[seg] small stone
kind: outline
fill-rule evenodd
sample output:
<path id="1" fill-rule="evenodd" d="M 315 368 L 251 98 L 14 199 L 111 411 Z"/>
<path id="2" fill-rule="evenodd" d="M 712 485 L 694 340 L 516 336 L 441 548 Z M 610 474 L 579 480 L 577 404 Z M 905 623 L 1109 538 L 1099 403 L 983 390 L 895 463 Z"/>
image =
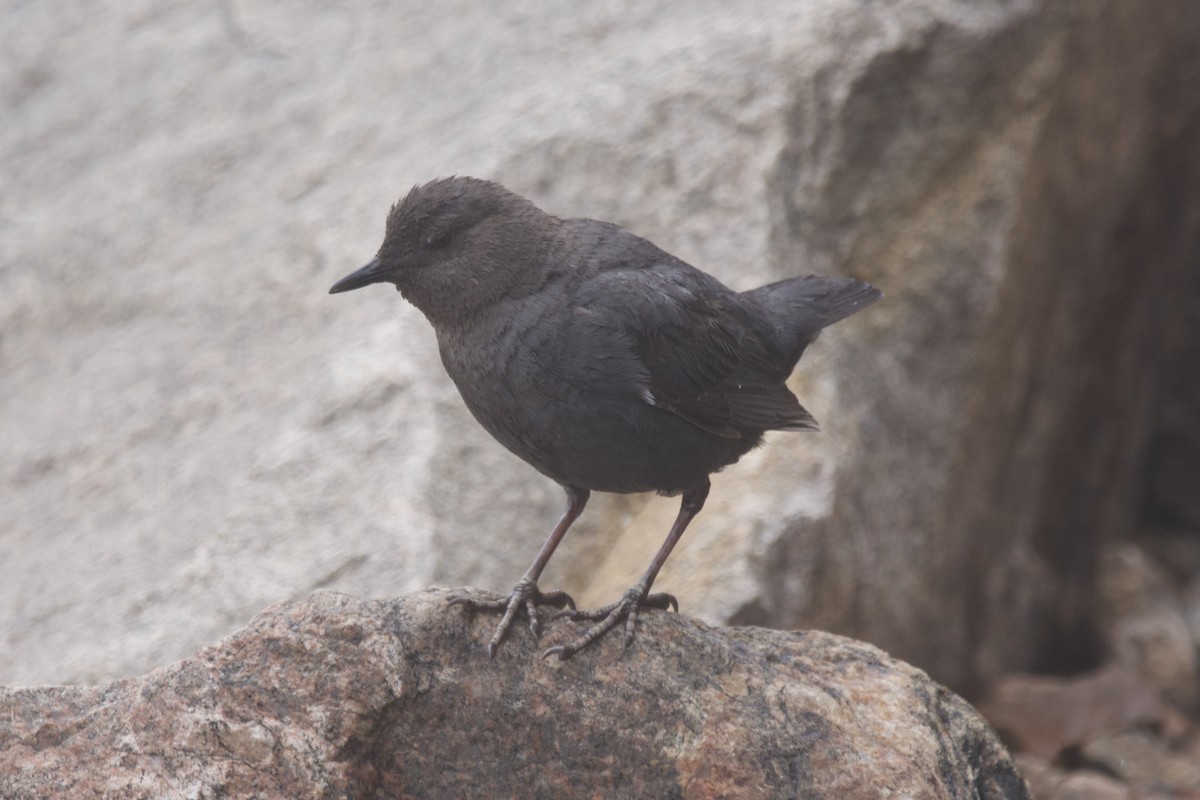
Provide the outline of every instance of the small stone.
<path id="1" fill-rule="evenodd" d="M 1163 707 L 1157 697 L 1138 676 L 1118 665 L 1086 675 L 1068 678 L 1018 674 L 1002 678 L 979 707 L 982 712 L 1015 749 L 1046 759 L 1054 759 L 1066 748 L 1079 745 L 1101 736 L 1136 726 L 1156 723 L 1163 717 Z"/>
<path id="2" fill-rule="evenodd" d="M 1193 755 L 1174 752 L 1161 740 L 1145 731 L 1130 731 L 1102 738 L 1085 745 L 1081 750 L 1084 761 L 1117 777 L 1140 792 L 1163 792 L 1170 796 L 1194 798 L 1200 796 L 1200 762 Z"/>

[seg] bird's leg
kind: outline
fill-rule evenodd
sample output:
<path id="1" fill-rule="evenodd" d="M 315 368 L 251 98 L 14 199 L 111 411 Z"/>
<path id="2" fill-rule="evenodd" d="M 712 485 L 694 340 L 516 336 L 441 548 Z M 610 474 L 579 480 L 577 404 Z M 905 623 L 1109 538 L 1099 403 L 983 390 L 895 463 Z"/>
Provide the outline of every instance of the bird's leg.
<path id="1" fill-rule="evenodd" d="M 624 621 L 625 633 L 624 644 L 626 648 L 632 643 L 639 611 L 645 608 L 665 609 L 671 607 L 678 611 L 678 605 L 674 596 L 664 593 L 650 594 L 649 591 L 657 575 L 690 522 L 702 508 L 708 494 L 710 484 L 706 481 L 703 486 L 684 492 L 679 513 L 666 539 L 646 571 L 637 583 L 627 591 L 619 601 L 593 611 L 562 611 L 558 615 L 574 620 L 590 620 L 598 622 L 569 644 L 552 647 L 544 652 L 543 657 L 557 655 L 561 661 L 567 659 Z"/>
<path id="2" fill-rule="evenodd" d="M 550 605 L 560 609 L 568 606 L 573 609 L 575 605 L 573 600 L 567 593 L 560 591 L 544 593 L 537 587 L 537 580 L 567 531 L 582 512 L 590 496 L 589 490 L 572 486 L 565 486 L 568 503 L 567 508 L 543 545 L 533 563 L 514 587 L 508 598 L 496 601 L 482 601 L 467 597 L 459 597 L 451 600 L 451 605 L 462 605 L 468 612 L 481 611 L 504 613 L 487 647 L 489 657 L 493 657 L 515 620 L 518 613 L 523 607 L 529 621 L 529 627 L 535 638 L 540 638 L 540 625 L 536 611 L 536 605 Z"/>

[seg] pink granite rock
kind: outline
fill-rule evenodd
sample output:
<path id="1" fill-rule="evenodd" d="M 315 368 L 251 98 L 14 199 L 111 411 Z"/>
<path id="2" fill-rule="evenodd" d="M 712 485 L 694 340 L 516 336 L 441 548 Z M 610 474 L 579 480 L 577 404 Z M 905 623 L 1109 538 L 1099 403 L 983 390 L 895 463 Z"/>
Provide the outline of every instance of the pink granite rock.
<path id="1" fill-rule="evenodd" d="M 521 628 L 491 661 L 482 650 L 494 620 L 469 618 L 447 606 L 448 591 L 432 590 L 381 602 L 327 592 L 267 609 L 241 631 L 179 663 L 102 687 L 37 687 L 0 690 L 0 796 L 7 798 L 87 797 L 574 798 L 610 797 L 749 798 L 1026 798 L 1028 790 L 992 730 L 970 706 L 919 671 L 866 644 L 819 632 L 776 632 L 753 628 L 713 629 L 680 614 L 648 613 L 634 645 L 624 653 L 616 636 L 564 663 L 540 660 L 541 647 L 569 635 L 573 623 L 553 623 L 540 646 Z"/>

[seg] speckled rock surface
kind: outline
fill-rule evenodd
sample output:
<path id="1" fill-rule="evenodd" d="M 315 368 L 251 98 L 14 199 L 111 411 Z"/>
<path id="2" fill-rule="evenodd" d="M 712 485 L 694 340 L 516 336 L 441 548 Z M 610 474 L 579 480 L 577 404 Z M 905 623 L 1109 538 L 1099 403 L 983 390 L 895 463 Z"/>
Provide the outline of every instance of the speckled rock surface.
<path id="1" fill-rule="evenodd" d="M 0 691 L 0 796 L 7 798 L 82 797 L 558 798 L 626 797 L 683 798 L 1025 798 L 1027 790 L 1004 749 L 975 710 L 921 672 L 866 644 L 819 632 L 783 633 L 754 628 L 714 629 L 677 614 L 647 613 L 632 648 L 624 652 L 615 636 L 568 662 L 544 661 L 527 630 L 517 630 L 492 662 L 483 655 L 482 644 L 494 619 L 472 619 L 446 607 L 449 591 L 432 590 L 387 601 L 368 601 L 330 592 L 272 607 L 224 641 L 174 665 L 103 687 L 41 687 Z M 543 645 L 567 634 L 572 623 L 558 622 L 544 636 Z"/>

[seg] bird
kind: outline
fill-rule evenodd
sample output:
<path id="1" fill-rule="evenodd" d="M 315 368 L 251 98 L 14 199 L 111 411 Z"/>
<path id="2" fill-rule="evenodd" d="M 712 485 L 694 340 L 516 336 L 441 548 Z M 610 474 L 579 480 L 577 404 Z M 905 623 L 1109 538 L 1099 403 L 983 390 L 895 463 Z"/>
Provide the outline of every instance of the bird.
<path id="1" fill-rule="evenodd" d="M 568 659 L 623 624 L 625 649 L 631 646 L 641 610 L 679 608 L 674 596 L 649 591 L 663 565 L 710 492 L 710 477 L 760 444 L 766 431 L 809 431 L 817 424 L 785 384 L 806 348 L 824 328 L 880 300 L 882 291 L 854 278 L 804 275 L 739 292 L 618 225 L 589 218 L 558 218 L 494 181 L 453 175 L 417 185 L 388 210 L 383 241 L 373 260 L 333 284 L 332 294 L 388 282 L 432 324 L 442 363 L 472 415 L 501 444 L 565 490 L 567 506 L 532 563 L 505 599 L 489 601 L 458 595 L 451 602 L 468 610 L 502 615 L 486 648 L 492 658 L 523 611 L 535 640 L 541 635 L 537 606 L 557 608 L 555 617 L 591 623 L 572 640 L 545 650 L 542 656 Z M 681 496 L 679 511 L 662 545 L 641 578 L 615 602 L 594 610 L 579 610 L 566 591 L 541 591 L 537 581 L 556 549 L 595 491 Z"/>

